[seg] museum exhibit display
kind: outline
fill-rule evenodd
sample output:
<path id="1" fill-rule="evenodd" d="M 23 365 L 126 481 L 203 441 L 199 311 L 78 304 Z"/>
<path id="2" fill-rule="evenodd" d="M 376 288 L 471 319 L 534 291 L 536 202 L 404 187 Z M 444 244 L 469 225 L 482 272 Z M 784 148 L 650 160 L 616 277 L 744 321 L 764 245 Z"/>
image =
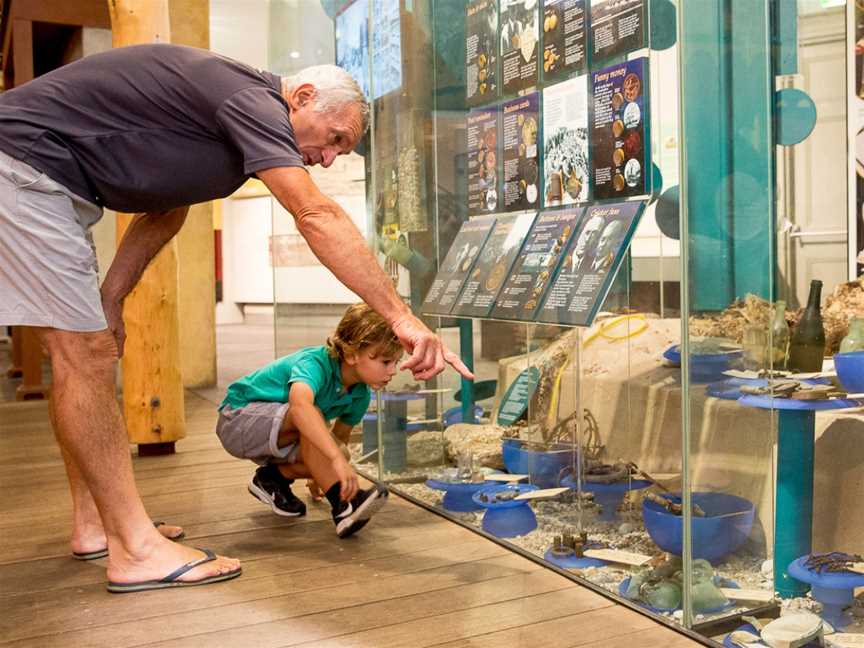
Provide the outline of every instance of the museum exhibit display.
<path id="1" fill-rule="evenodd" d="M 406 497 L 623 603 L 714 645 L 804 645 L 819 637 L 864 635 L 864 508 L 864 289 L 859 240 L 862 176 L 852 143 L 861 127 L 860 65 L 844 66 L 864 30 L 859 4 L 801 3 L 641 0 L 395 0 L 387 10 L 372 1 L 347 5 L 337 17 L 365 6 L 371 44 L 378 28 L 401 34 L 400 71 L 392 47 L 346 58 L 346 67 L 372 80 L 373 122 L 365 157 L 367 233 L 403 297 L 477 373 L 473 383 L 448 372 L 422 385 L 403 375 L 374 397 L 370 415 L 350 447 L 358 470 Z M 407 166 L 398 151 L 411 145 L 414 163 Z"/>

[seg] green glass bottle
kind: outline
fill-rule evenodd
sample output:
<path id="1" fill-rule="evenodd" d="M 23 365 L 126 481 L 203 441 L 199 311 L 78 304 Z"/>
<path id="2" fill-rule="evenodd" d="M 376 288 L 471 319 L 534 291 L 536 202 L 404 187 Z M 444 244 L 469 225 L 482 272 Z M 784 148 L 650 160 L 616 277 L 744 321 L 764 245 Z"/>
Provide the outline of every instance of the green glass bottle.
<path id="1" fill-rule="evenodd" d="M 795 329 L 791 339 L 789 357 L 789 369 L 797 373 L 814 372 L 821 371 L 824 357 L 825 335 L 820 305 L 822 282 L 818 280 L 812 280 L 807 305 Z"/>
<path id="2" fill-rule="evenodd" d="M 773 370 L 786 370 L 787 362 L 790 340 L 790 330 L 785 318 L 786 302 L 780 299 L 775 306 L 774 317 L 771 328 L 772 366 Z"/>
<path id="3" fill-rule="evenodd" d="M 864 317 L 852 317 L 850 321 L 848 333 L 841 342 L 839 350 L 840 353 L 847 353 L 857 351 L 864 351 Z"/>

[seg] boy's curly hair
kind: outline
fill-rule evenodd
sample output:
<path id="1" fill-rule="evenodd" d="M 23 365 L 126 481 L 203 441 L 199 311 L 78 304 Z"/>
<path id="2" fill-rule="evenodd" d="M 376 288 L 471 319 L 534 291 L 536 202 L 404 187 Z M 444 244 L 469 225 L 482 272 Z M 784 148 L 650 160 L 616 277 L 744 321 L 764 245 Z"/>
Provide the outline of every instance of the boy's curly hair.
<path id="1" fill-rule="evenodd" d="M 327 338 L 326 347 L 330 356 L 341 361 L 345 358 L 346 354 L 359 352 L 373 346 L 374 356 L 392 357 L 402 351 L 403 347 L 385 320 L 365 303 L 359 303 L 348 307 L 338 325 L 334 334 Z"/>

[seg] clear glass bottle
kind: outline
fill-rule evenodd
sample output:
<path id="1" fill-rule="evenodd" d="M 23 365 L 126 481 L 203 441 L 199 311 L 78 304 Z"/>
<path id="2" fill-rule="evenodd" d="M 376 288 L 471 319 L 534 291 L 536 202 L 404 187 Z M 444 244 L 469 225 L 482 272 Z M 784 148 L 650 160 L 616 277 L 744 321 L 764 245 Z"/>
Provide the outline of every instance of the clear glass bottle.
<path id="1" fill-rule="evenodd" d="M 786 369 L 789 350 L 790 338 L 790 330 L 785 318 L 786 302 L 781 300 L 775 304 L 774 316 L 771 327 L 771 342 L 772 352 L 771 356 L 772 368 L 776 370 L 782 370 Z"/>
<path id="2" fill-rule="evenodd" d="M 849 329 L 847 334 L 841 342 L 839 349 L 839 353 L 845 353 L 857 351 L 864 351 L 864 317 L 852 317 L 849 324 Z"/>
<path id="3" fill-rule="evenodd" d="M 822 282 L 818 280 L 812 280 L 807 306 L 796 326 L 791 339 L 789 357 L 789 370 L 800 373 L 821 371 L 824 357 L 825 335 L 820 306 Z"/>

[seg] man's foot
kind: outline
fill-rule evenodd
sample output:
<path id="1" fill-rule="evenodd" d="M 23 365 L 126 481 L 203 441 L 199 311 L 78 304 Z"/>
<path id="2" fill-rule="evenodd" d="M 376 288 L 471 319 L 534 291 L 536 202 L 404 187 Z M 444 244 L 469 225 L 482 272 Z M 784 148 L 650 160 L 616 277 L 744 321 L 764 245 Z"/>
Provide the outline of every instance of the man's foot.
<path id="1" fill-rule="evenodd" d="M 258 468 L 248 487 L 249 492 L 262 502 L 270 506 L 273 512 L 283 517 L 298 517 L 306 514 L 306 505 L 292 493 L 290 485 L 294 481 L 285 478 L 281 475 L 275 465 L 269 464 Z"/>
<path id="2" fill-rule="evenodd" d="M 73 534 L 71 542 L 73 557 L 78 560 L 93 560 L 107 556 L 107 539 L 100 520 L 98 524 L 80 524 L 78 529 Z M 182 527 L 174 525 L 161 521 L 154 521 L 154 525 L 161 535 L 170 540 L 179 540 L 184 538 L 185 532 Z"/>
<path id="3" fill-rule="evenodd" d="M 119 544 L 113 546 L 108 558 L 107 575 L 111 591 L 133 591 L 137 589 L 153 589 L 153 581 L 167 581 L 175 586 L 181 584 L 203 584 L 224 580 L 238 576 L 241 572 L 240 561 L 169 541 L 159 535 L 153 535 L 141 543 L 133 553 Z"/>
<path id="4" fill-rule="evenodd" d="M 386 503 L 389 492 L 384 486 L 374 486 L 369 489 L 359 491 L 355 497 L 348 503 L 342 503 L 342 509 L 337 513 L 334 509 L 333 516 L 336 527 L 337 535 L 341 538 L 349 537 L 364 527 L 372 516 Z"/>

